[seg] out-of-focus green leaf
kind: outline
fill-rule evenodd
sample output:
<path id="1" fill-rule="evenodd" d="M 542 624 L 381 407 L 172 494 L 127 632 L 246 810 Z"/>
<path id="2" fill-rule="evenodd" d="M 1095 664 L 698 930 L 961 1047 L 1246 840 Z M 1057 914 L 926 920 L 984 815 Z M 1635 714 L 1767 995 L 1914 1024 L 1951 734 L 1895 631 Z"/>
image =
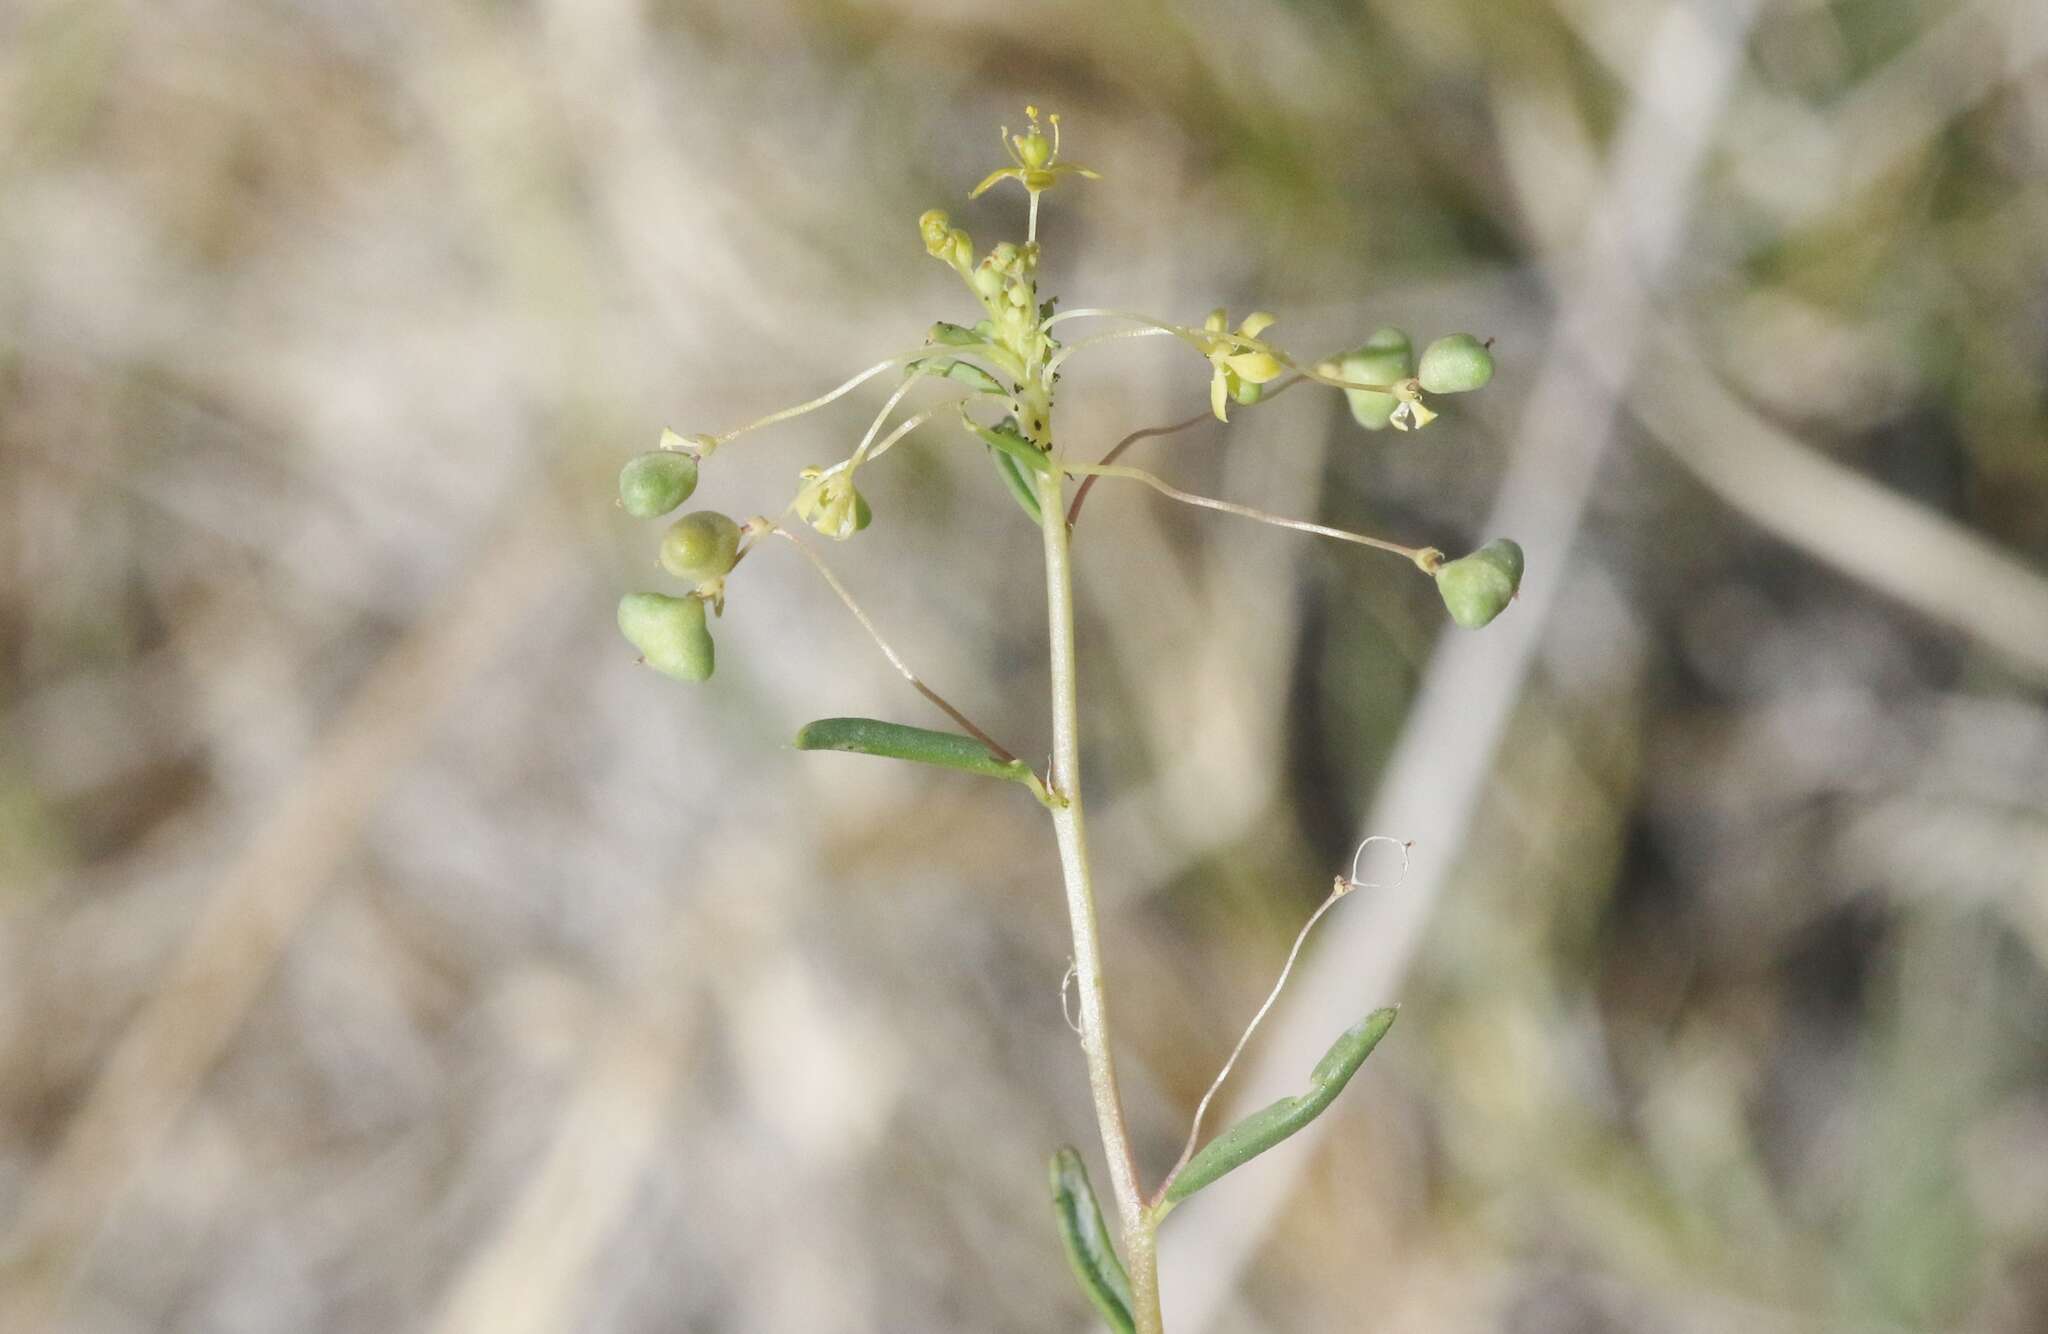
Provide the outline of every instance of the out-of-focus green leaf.
<path id="1" fill-rule="evenodd" d="M 1134 1334 L 1129 1281 L 1112 1244 L 1081 1157 L 1075 1149 L 1068 1147 L 1060 1149 L 1051 1160 L 1050 1181 L 1056 1220 L 1071 1268 L 1087 1296 L 1118 1334 Z"/>

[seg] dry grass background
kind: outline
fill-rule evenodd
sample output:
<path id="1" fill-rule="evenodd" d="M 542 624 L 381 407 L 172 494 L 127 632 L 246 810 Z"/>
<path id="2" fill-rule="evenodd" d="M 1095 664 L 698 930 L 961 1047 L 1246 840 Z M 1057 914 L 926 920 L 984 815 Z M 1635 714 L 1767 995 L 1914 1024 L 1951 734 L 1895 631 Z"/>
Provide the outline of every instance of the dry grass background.
<path id="1" fill-rule="evenodd" d="M 1399 998 L 1404 1019 L 1318 1134 L 1205 1194 L 1164 1232 L 1174 1330 L 2040 1331 L 2048 1313 L 2048 18 L 2033 3 L 992 5 L 930 3 L 136 4 L 11 0 L 0 15 L 0 1330 L 1027 1331 L 1085 1328 L 1040 1196 L 1045 1155 L 1094 1134 L 1057 991 L 1067 952 L 1050 837 L 1017 795 L 786 746 L 812 715 L 925 716 L 806 568 L 768 551 L 735 579 L 714 683 L 687 691 L 635 668 L 609 622 L 616 593 L 650 578 L 652 531 L 611 509 L 610 475 L 663 426 L 713 431 L 816 391 L 964 307 L 912 224 L 940 204 L 987 241 L 1018 225 L 1015 199 L 961 202 L 1027 98 L 1064 111 L 1073 154 L 1109 179 L 1048 198 L 1048 275 L 1068 304 L 1277 310 L 1290 347 L 1333 350 L 1381 322 L 1497 334 L 1501 377 L 1421 438 L 1363 437 L 1334 400 L 1302 389 L 1231 426 L 1141 448 L 1196 489 L 1456 549 L 1504 530 L 1530 549 L 1523 603 L 1484 635 L 1448 637 L 1429 588 L 1391 563 L 1101 487 L 1080 530 L 1086 708 L 1115 1002 L 1140 1148 L 1155 1174 L 1307 910 L 1368 830 L 1418 839 L 1409 880 L 1338 911 L 1237 1093 L 1255 1105 L 1363 1008 Z M 1037 545 L 974 454 L 927 432 L 875 476 L 876 527 L 834 558 L 915 666 L 1003 736 L 1043 747 Z M 1077 362 L 1063 401 L 1066 439 L 1108 441 L 1201 403 L 1204 368 L 1142 341 Z M 854 404 L 721 453 L 699 496 L 738 513 L 770 508 L 866 420 Z"/>

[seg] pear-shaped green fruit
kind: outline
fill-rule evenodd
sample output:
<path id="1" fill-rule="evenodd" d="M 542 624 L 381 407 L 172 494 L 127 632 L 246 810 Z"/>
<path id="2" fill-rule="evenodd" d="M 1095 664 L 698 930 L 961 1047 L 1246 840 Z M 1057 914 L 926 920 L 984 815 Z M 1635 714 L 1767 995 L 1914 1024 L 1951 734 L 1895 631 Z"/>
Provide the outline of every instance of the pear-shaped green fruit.
<path id="1" fill-rule="evenodd" d="M 1463 628 L 1474 629 L 1487 625 L 1506 608 L 1518 590 L 1524 564 L 1522 548 L 1510 539 L 1495 539 L 1470 555 L 1442 564 L 1435 573 L 1439 592 L 1454 621 Z"/>
<path id="2" fill-rule="evenodd" d="M 714 668 L 714 645 L 706 624 L 705 602 L 696 597 L 676 597 L 640 591 L 621 597 L 616 618 L 621 632 L 653 669 L 678 680 L 701 682 L 712 676 Z"/>
<path id="3" fill-rule="evenodd" d="M 1490 381 L 1495 367 L 1488 347 L 1473 335 L 1461 333 L 1447 336 L 1433 341 L 1423 353 L 1417 375 L 1424 390 L 1434 393 L 1454 393 L 1480 389 Z"/>
<path id="4" fill-rule="evenodd" d="M 698 465 L 695 458 L 679 451 L 659 450 L 640 454 L 628 462 L 621 471 L 618 483 L 619 499 L 627 513 L 637 518 L 655 518 L 673 511 L 690 497 L 698 482 Z"/>
<path id="5" fill-rule="evenodd" d="M 741 536 L 740 527 L 732 518 L 716 511 L 696 511 L 684 516 L 671 525 L 662 540 L 659 558 L 663 567 L 678 578 L 697 583 L 722 576 L 733 568 Z"/>
<path id="6" fill-rule="evenodd" d="M 1353 381 L 1390 385 L 1414 375 L 1412 345 L 1408 335 L 1399 328 L 1387 326 L 1376 330 L 1363 346 L 1344 357 L 1340 363 L 1340 378 Z M 1346 394 L 1353 415 L 1360 425 L 1371 430 L 1384 430 L 1399 403 L 1392 393 L 1346 389 Z"/>

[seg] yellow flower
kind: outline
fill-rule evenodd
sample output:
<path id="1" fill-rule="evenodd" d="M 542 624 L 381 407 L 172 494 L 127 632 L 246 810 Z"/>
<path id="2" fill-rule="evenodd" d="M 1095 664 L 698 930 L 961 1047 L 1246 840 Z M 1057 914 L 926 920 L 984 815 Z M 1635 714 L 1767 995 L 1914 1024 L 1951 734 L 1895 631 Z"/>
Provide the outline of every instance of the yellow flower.
<path id="1" fill-rule="evenodd" d="M 853 485 L 852 470 L 845 461 L 829 469 L 807 468 L 800 473 L 800 487 L 790 509 L 822 535 L 843 541 L 868 526 L 872 516 L 868 504 Z"/>
<path id="2" fill-rule="evenodd" d="M 1399 430 L 1421 429 L 1440 416 L 1423 402 L 1419 381 L 1413 378 L 1398 381 L 1394 388 L 1394 394 L 1398 402 L 1389 419 L 1394 427 Z"/>
<path id="3" fill-rule="evenodd" d="M 1256 402 L 1259 387 L 1284 373 L 1285 367 L 1274 354 L 1257 336 L 1276 321 L 1273 315 L 1260 311 L 1248 315 L 1235 332 L 1227 332 L 1227 313 L 1222 307 L 1211 312 L 1203 324 L 1206 336 L 1198 343 L 1214 368 L 1211 384 L 1211 407 L 1218 420 L 1227 420 L 1226 404 L 1234 396 L 1241 402 Z"/>
<path id="4" fill-rule="evenodd" d="M 1030 122 L 1028 133 L 1013 136 L 1006 126 L 1002 132 L 1005 149 L 1016 165 L 990 173 L 970 194 L 970 198 L 977 197 L 1004 178 L 1015 178 L 1034 196 L 1049 188 L 1066 174 L 1076 174 L 1088 179 L 1100 179 L 1099 173 L 1085 167 L 1059 162 L 1060 117 L 1055 113 L 1049 116 L 1053 137 L 1048 141 L 1038 124 L 1039 111 L 1034 105 L 1025 108 Z"/>

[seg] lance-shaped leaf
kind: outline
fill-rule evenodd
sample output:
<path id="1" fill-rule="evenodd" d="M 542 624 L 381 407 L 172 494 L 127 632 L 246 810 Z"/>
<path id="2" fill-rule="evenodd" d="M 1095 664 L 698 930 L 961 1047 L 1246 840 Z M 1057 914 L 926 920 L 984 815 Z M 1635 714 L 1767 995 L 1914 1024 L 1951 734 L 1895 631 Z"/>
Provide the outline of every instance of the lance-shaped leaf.
<path id="1" fill-rule="evenodd" d="M 1344 1033 L 1311 1071 L 1309 1089 L 1303 1094 L 1278 1101 L 1238 1122 L 1205 1145 L 1174 1179 L 1164 1198 L 1170 1204 L 1177 1203 L 1299 1131 L 1329 1106 L 1392 1025 L 1397 1015 L 1397 1007 L 1378 1010 Z"/>
<path id="2" fill-rule="evenodd" d="M 906 373 L 940 376 L 957 381 L 985 393 L 1000 394 L 1006 392 L 1001 383 L 985 369 L 968 361 L 956 358 L 934 357 L 911 362 L 906 368 Z"/>
<path id="3" fill-rule="evenodd" d="M 1035 775 L 1023 760 L 1001 760 L 981 742 L 968 736 L 865 718 L 842 717 L 818 720 L 805 725 L 794 738 L 797 748 L 804 750 L 827 750 L 873 755 L 928 764 L 1030 785 Z"/>
<path id="4" fill-rule="evenodd" d="M 1053 466 L 1049 458 L 1017 429 L 1013 418 L 1007 417 L 994 426 L 983 426 L 968 416 L 963 406 L 961 414 L 967 426 L 991 447 L 1009 456 L 1030 471 L 1043 474 L 1052 473 Z"/>
<path id="5" fill-rule="evenodd" d="M 928 332 L 926 341 L 933 344 L 957 347 L 970 347 L 979 345 L 985 341 L 983 334 L 971 328 L 944 321 L 935 322 Z"/>
<path id="6" fill-rule="evenodd" d="M 1051 1160 L 1050 1181 L 1056 1220 L 1071 1268 L 1087 1296 L 1118 1334 L 1134 1334 L 1129 1279 L 1114 1250 L 1084 1164 L 1077 1151 L 1068 1146 L 1058 1151 Z"/>
<path id="7" fill-rule="evenodd" d="M 1035 490 L 1018 462 L 1010 454 L 997 451 L 991 446 L 989 456 L 999 477 L 1028 518 L 1036 525 L 1042 525 L 1042 510 Z"/>

